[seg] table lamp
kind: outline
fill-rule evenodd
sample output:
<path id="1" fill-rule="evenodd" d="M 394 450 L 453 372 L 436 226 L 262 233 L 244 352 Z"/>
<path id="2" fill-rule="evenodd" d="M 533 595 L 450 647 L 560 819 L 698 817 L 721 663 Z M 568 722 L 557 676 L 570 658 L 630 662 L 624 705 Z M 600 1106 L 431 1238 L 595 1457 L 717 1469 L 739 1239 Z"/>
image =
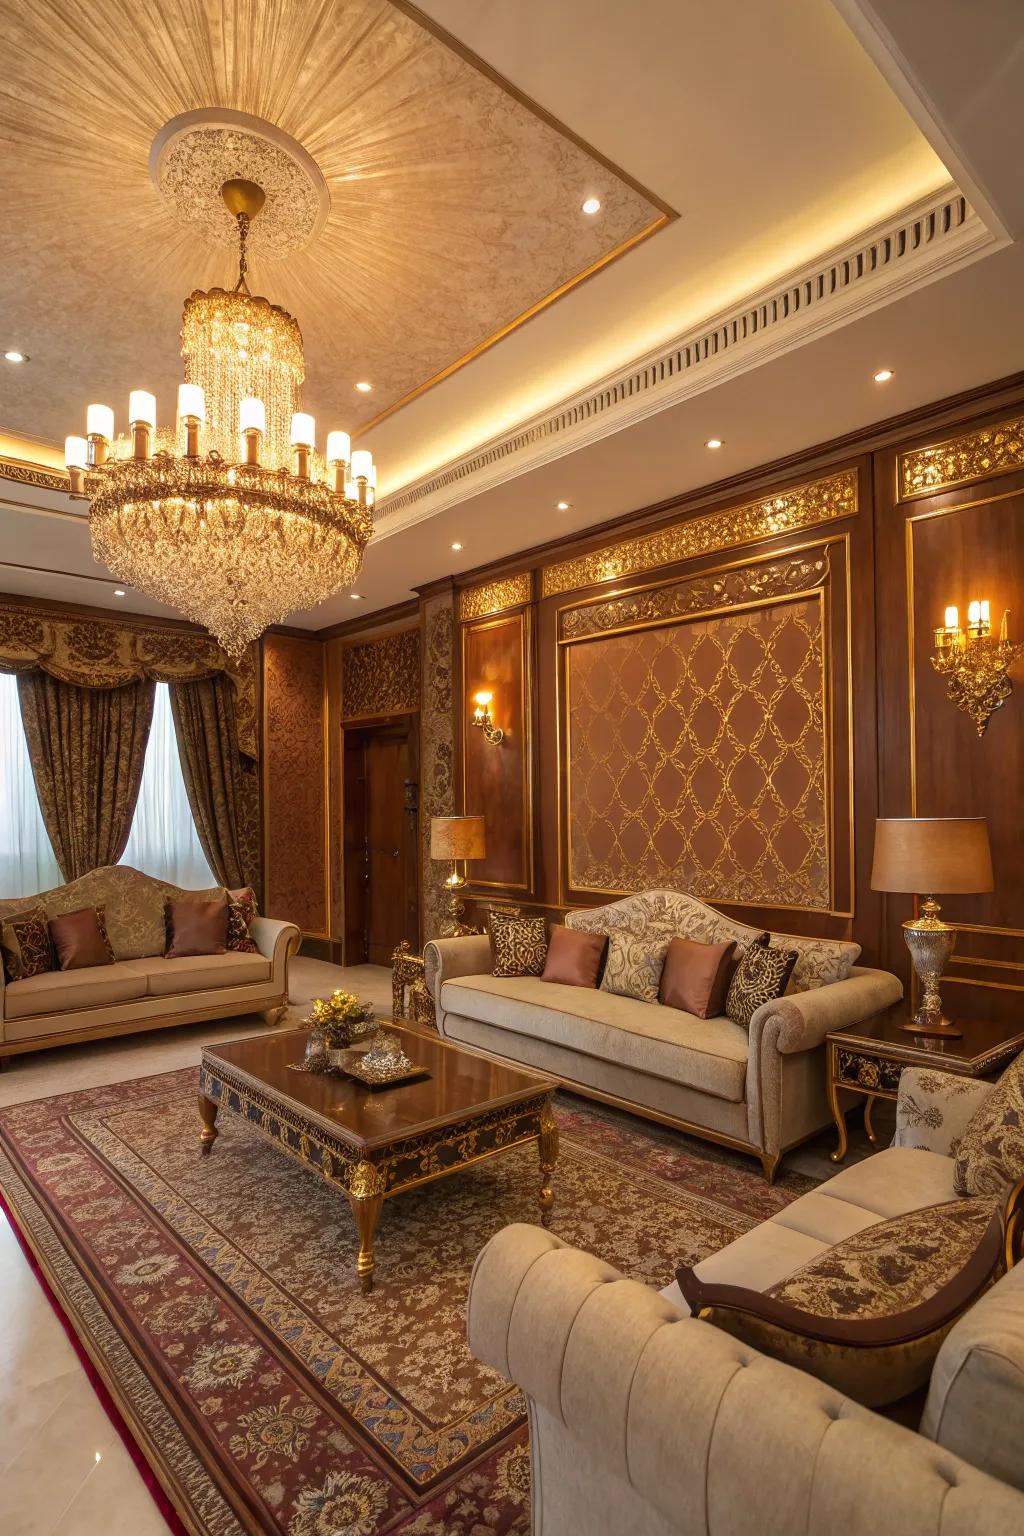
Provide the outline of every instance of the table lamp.
<path id="1" fill-rule="evenodd" d="M 470 935 L 474 931 L 462 922 L 466 904 L 461 899 L 461 892 L 467 882 L 465 871 L 459 871 L 459 861 L 482 859 L 486 854 L 485 831 L 485 818 L 480 814 L 453 817 L 432 817 L 430 825 L 431 838 L 430 851 L 432 860 L 449 862 L 451 867 L 444 883 L 445 903 L 449 919 L 446 937 Z"/>
<path id="2" fill-rule="evenodd" d="M 922 990 L 921 1004 L 911 1020 L 902 1026 L 910 1032 L 934 1036 L 961 1037 L 962 1030 L 943 1016 L 939 980 L 955 947 L 956 927 L 941 920 L 935 894 L 978 894 L 993 890 L 992 864 L 985 818 L 883 818 L 877 820 L 870 888 L 884 892 L 920 895 L 920 914 L 903 924 L 905 938 Z"/>

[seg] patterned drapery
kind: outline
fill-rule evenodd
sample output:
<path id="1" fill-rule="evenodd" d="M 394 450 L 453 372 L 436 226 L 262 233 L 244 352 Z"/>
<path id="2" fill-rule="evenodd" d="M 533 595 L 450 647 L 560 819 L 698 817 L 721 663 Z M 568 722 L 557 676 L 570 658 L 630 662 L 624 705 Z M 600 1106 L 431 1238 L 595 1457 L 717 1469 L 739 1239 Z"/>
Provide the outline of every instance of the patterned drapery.
<path id="1" fill-rule="evenodd" d="M 89 619 L 33 610 L 12 604 L 0 604 L 0 672 L 21 672 L 37 668 L 59 680 L 82 688 L 113 689 L 144 678 L 173 683 L 227 675 L 234 688 L 238 750 L 248 758 L 257 759 L 257 669 L 254 648 L 250 648 L 236 664 L 209 634 L 181 629 L 151 628 L 104 619 Z"/>
<path id="2" fill-rule="evenodd" d="M 81 688 L 37 669 L 23 671 L 18 680 L 22 717 L 40 806 L 48 834 L 65 880 L 73 880 L 100 866 L 116 864 L 127 842 L 139 793 L 153 709 L 155 682 L 146 678 L 113 688 Z"/>
<path id="3" fill-rule="evenodd" d="M 170 699 L 183 776 L 200 842 L 218 881 L 229 889 L 258 884 L 258 870 L 246 860 L 244 842 L 246 796 L 255 785 L 247 785 L 238 750 L 234 691 L 223 673 L 212 677 L 170 684 Z"/>

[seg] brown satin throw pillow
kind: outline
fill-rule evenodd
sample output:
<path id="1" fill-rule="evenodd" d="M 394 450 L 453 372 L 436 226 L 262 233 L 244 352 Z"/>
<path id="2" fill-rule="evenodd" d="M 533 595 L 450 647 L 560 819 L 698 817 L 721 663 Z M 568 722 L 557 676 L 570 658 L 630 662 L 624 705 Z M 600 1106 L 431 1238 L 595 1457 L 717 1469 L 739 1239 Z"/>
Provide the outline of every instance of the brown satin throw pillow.
<path id="1" fill-rule="evenodd" d="M 48 925 L 50 937 L 58 964 L 61 971 L 113 964 L 115 958 L 106 932 L 103 907 L 91 907 L 60 915 L 50 920 Z"/>
<path id="2" fill-rule="evenodd" d="M 608 943 L 608 936 L 570 929 L 562 925 L 553 925 L 550 930 L 547 956 L 541 980 L 594 989 L 600 980 Z"/>
<path id="3" fill-rule="evenodd" d="M 732 961 L 736 946 L 735 941 L 707 944 L 677 936 L 670 943 L 660 981 L 658 999 L 664 1005 L 687 1012 L 701 1018 L 713 1017 L 723 1013 L 726 993 L 732 974 Z"/>
<path id="4" fill-rule="evenodd" d="M 167 903 L 168 946 L 165 957 L 173 958 L 224 953 L 227 945 L 228 905 L 223 902 L 197 902 L 181 901 Z"/>

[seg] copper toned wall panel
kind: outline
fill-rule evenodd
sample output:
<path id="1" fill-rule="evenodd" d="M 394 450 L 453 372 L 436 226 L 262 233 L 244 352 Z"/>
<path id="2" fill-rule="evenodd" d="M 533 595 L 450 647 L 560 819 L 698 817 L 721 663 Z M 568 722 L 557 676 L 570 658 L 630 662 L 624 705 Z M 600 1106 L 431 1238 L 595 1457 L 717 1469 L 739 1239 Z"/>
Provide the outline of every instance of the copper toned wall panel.
<path id="1" fill-rule="evenodd" d="M 521 892 L 532 887 L 532 822 L 529 639 L 529 614 L 521 610 L 507 617 L 482 621 L 462 627 L 462 733 L 465 811 L 486 816 L 487 857 L 469 870 L 471 883 Z M 501 743 L 487 743 L 482 730 L 470 724 L 474 694 L 484 688 L 494 695 L 489 707 L 494 722 L 504 733 Z"/>
<path id="2" fill-rule="evenodd" d="M 317 640 L 269 633 L 263 641 L 264 687 L 264 758 L 265 902 L 268 915 L 294 921 L 309 935 L 324 936 L 329 930 L 329 878 L 327 832 L 327 769 L 325 746 L 325 645 Z"/>
<path id="3" fill-rule="evenodd" d="M 417 627 L 361 641 L 345 648 L 342 659 L 342 719 L 349 720 L 415 712 L 420 704 L 420 633 Z"/>
<path id="4" fill-rule="evenodd" d="M 825 911 L 831 904 L 826 666 L 823 599 L 821 590 L 753 609 L 594 639 L 566 647 L 569 884 L 573 891 L 623 892 L 665 885 L 717 901 Z"/>

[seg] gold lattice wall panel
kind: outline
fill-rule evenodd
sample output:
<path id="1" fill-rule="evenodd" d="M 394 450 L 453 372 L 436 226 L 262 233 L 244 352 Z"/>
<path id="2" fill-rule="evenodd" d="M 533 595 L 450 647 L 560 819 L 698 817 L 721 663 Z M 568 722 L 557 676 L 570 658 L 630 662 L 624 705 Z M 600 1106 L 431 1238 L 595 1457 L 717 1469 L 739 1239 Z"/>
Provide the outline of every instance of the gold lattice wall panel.
<path id="1" fill-rule="evenodd" d="M 413 712 L 420 708 L 420 637 L 418 626 L 350 646 L 342 655 L 342 718 L 348 720 Z"/>
<path id="2" fill-rule="evenodd" d="M 571 890 L 617 893 L 667 885 L 715 901 L 827 911 L 831 903 L 824 639 L 821 595 L 816 593 L 751 611 L 587 641 L 566 647 L 568 851 Z"/>

